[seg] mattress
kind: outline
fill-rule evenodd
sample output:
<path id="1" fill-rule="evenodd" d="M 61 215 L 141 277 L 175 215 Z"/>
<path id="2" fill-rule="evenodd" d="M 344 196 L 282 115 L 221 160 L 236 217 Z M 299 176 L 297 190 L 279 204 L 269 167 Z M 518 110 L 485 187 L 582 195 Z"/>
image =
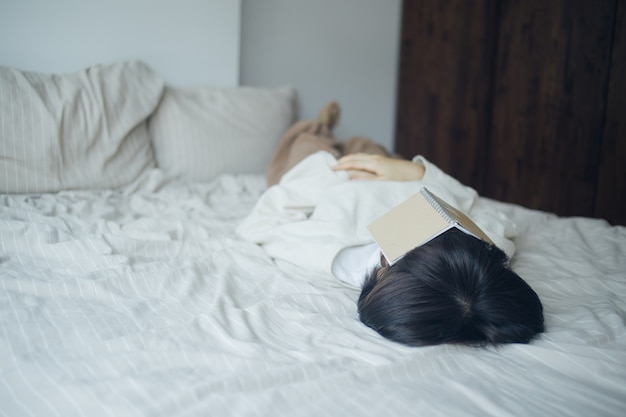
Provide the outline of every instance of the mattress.
<path id="1" fill-rule="evenodd" d="M 368 416 L 393 415 L 454 416 L 623 416 L 626 405 L 626 229 L 597 219 L 568 218 L 485 199 L 481 202 L 506 212 L 517 224 L 516 253 L 511 266 L 537 291 L 544 305 L 547 332 L 530 345 L 511 344 L 495 348 L 476 348 L 452 345 L 412 348 L 387 341 L 358 321 L 356 306 L 359 290 L 343 284 L 330 276 L 303 271 L 288 263 L 276 263 L 258 246 L 240 239 L 234 232 L 266 187 L 262 175 L 222 175 L 208 182 L 170 180 L 156 167 L 123 188 L 0 196 L 0 416 L 209 416 Z"/>

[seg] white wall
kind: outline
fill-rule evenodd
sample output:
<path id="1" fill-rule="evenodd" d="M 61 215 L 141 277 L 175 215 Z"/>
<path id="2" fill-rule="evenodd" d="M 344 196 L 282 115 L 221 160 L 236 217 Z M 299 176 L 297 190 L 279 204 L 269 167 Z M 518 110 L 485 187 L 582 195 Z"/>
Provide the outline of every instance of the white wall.
<path id="1" fill-rule="evenodd" d="M 238 85 L 241 0 L 0 0 L 0 64 L 34 71 L 59 73 L 70 72 L 95 64 L 130 59 L 141 59 L 166 78 L 167 83 L 174 85 L 185 85 L 201 83 L 229 86 Z"/>
<path id="2" fill-rule="evenodd" d="M 164 76 L 169 84 L 184 85 L 203 83 L 217 85 L 233 85 L 274 86 L 290 84 L 298 89 L 301 118 L 315 118 L 323 105 L 334 98 L 341 103 L 343 115 L 335 134 L 343 139 L 359 134 L 369 136 L 390 149 L 393 143 L 401 0 L 56 0 L 0 0 L 0 64 L 44 72 L 70 72 L 96 63 L 127 59 L 142 59 Z"/>
<path id="3" fill-rule="evenodd" d="M 368 136 L 390 149 L 393 145 L 401 8 L 401 0 L 242 0 L 241 85 L 270 87 L 289 83 L 298 89 L 300 104 L 300 117 L 306 119 L 315 118 L 323 105 L 334 98 L 342 105 L 342 119 L 334 134 L 342 140 L 355 135 Z"/>

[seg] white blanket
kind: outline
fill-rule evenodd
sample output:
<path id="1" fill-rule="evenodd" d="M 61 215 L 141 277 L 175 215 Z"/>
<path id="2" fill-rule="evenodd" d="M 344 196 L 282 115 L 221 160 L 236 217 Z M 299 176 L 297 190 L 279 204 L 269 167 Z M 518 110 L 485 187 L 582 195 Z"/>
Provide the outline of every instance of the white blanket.
<path id="1" fill-rule="evenodd" d="M 125 189 L 58 193 L 39 196 L 0 195 L 0 416 L 167 416 L 182 415 L 247 416 L 349 416 L 412 415 L 435 416 L 623 416 L 626 403 L 626 229 L 593 219 L 562 218 L 484 199 L 479 203 L 505 212 L 519 227 L 513 268 L 535 288 L 544 303 L 547 332 L 533 344 L 481 349 L 447 345 L 412 349 L 384 339 L 358 322 L 356 307 L 357 289 L 343 285 L 328 274 L 305 272 L 286 263 L 275 264 L 260 247 L 236 237 L 235 227 L 248 214 L 264 188 L 261 176 L 223 176 L 208 184 L 167 183 L 155 169 Z"/>

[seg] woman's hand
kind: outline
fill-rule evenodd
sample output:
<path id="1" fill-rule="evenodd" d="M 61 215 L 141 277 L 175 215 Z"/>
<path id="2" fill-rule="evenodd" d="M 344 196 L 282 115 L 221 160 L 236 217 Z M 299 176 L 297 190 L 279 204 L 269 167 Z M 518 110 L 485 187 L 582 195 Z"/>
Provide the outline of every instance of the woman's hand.
<path id="1" fill-rule="evenodd" d="M 331 168 L 335 171 L 346 171 L 352 180 L 380 180 L 407 181 L 418 180 L 422 178 L 425 172 L 423 165 L 406 160 L 376 155 L 359 153 L 344 156 L 339 159 L 337 164 Z"/>

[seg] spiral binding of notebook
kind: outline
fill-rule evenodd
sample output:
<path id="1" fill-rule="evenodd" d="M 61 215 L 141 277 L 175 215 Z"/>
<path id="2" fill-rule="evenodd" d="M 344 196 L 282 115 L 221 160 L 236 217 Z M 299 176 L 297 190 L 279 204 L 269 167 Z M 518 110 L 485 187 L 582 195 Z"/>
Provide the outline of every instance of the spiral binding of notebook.
<path id="1" fill-rule="evenodd" d="M 424 187 L 419 190 L 420 193 L 438 214 L 450 224 L 457 223 L 455 219 L 451 217 L 444 207 L 439 203 L 428 189 Z"/>

